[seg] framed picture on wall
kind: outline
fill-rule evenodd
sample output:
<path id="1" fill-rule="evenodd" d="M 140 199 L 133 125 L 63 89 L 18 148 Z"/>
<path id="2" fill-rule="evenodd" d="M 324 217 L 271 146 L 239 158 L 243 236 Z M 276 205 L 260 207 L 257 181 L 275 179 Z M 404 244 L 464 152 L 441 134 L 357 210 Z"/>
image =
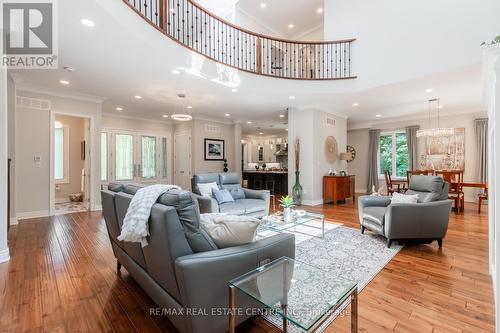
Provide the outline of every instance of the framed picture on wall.
<path id="1" fill-rule="evenodd" d="M 204 158 L 205 160 L 216 161 L 223 161 L 225 157 L 225 151 L 224 140 L 216 139 L 209 139 L 205 138 L 204 143 L 205 141 L 205 145 L 204 152 L 205 156 Z"/>

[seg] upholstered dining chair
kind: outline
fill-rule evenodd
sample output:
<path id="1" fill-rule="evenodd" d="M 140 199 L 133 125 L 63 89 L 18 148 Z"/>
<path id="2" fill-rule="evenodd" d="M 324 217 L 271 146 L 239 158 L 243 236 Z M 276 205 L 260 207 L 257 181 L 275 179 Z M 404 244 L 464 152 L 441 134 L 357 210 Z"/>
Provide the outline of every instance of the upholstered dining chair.
<path id="1" fill-rule="evenodd" d="M 392 195 L 394 192 L 403 193 L 407 190 L 406 189 L 404 183 L 398 182 L 393 181 L 390 172 L 387 170 L 385 170 L 384 173 L 387 191 L 387 195 Z"/>
<path id="2" fill-rule="evenodd" d="M 424 175 L 429 176 L 433 175 L 434 171 L 432 170 L 407 170 L 407 181 L 408 185 L 410 182 L 410 178 L 414 175 Z"/>
<path id="3" fill-rule="evenodd" d="M 464 194 L 462 185 L 463 183 L 463 170 L 446 170 L 442 171 L 435 171 L 435 175 L 443 178 L 443 180 L 449 184 L 449 198 L 455 202 L 455 210 L 457 213 L 463 210 L 464 206 Z"/>

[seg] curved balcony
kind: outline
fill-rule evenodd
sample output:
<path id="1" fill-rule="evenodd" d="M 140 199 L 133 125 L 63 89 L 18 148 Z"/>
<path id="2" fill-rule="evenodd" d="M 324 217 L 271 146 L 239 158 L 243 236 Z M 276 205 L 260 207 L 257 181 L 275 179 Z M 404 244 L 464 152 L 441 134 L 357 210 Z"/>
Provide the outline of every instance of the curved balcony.
<path id="1" fill-rule="evenodd" d="M 295 41 L 275 38 L 252 32 L 234 25 L 214 15 L 190 0 L 123 0 L 128 6 L 134 10 L 153 26 L 175 41 L 184 46 L 215 61 L 240 70 L 256 74 L 287 79 L 312 80 L 335 80 L 356 78 L 352 71 L 352 45 L 355 39 L 313 42 Z"/>

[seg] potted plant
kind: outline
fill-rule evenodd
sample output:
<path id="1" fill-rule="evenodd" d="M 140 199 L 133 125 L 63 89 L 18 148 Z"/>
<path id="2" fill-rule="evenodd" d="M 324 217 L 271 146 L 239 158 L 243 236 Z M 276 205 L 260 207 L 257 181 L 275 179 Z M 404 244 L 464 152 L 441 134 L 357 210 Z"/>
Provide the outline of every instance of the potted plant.
<path id="1" fill-rule="evenodd" d="M 295 206 L 294 205 L 294 203 L 293 198 L 287 195 L 288 196 L 283 196 L 279 201 L 280 204 L 283 208 L 283 217 L 285 222 L 290 222 L 292 218 L 291 207 Z"/>

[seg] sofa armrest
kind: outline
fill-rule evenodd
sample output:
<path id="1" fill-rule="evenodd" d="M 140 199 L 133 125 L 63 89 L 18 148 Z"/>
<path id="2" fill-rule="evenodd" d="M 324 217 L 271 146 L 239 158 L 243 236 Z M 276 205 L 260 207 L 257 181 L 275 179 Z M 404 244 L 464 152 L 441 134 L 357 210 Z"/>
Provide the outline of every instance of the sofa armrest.
<path id="1" fill-rule="evenodd" d="M 270 191 L 266 190 L 255 190 L 243 188 L 243 190 L 245 194 L 245 198 L 252 199 L 257 199 L 264 200 L 266 205 L 265 216 L 269 215 L 270 203 Z"/>
<path id="2" fill-rule="evenodd" d="M 194 196 L 197 200 L 199 205 L 200 211 L 201 214 L 210 213 L 218 213 L 219 211 L 219 207 L 218 203 L 214 198 L 210 198 L 198 195 L 193 193 Z"/>
<path id="3" fill-rule="evenodd" d="M 227 313 L 214 315 L 211 309 L 226 309 L 228 305 L 228 282 L 233 279 L 250 271 L 260 266 L 263 261 L 268 259 L 272 261 L 284 256 L 295 258 L 295 235 L 282 233 L 278 235 L 263 239 L 250 244 L 189 255 L 177 258 L 175 265 L 175 271 L 181 298 L 181 302 L 184 308 L 191 308 L 202 309 L 210 315 L 193 316 L 189 318 L 187 324 L 192 329 L 188 331 L 201 332 L 227 331 L 227 324 L 228 320 Z M 250 307 L 254 304 L 249 302 L 245 297 L 238 297 L 237 306 L 243 308 Z M 240 322 L 250 316 L 243 316 L 236 321 Z"/>
<path id="4" fill-rule="evenodd" d="M 386 207 L 390 205 L 391 203 L 391 197 L 387 196 L 374 196 L 364 195 L 366 196 L 362 196 L 358 197 L 358 215 L 360 223 L 362 223 L 363 217 L 363 212 L 364 208 L 369 207 Z"/>
<path id="5" fill-rule="evenodd" d="M 428 203 L 406 204 L 401 203 L 389 205 L 385 217 L 385 236 L 389 239 L 438 239 L 443 238 L 446 234 L 448 226 L 452 204 L 452 200 L 442 200 Z"/>

